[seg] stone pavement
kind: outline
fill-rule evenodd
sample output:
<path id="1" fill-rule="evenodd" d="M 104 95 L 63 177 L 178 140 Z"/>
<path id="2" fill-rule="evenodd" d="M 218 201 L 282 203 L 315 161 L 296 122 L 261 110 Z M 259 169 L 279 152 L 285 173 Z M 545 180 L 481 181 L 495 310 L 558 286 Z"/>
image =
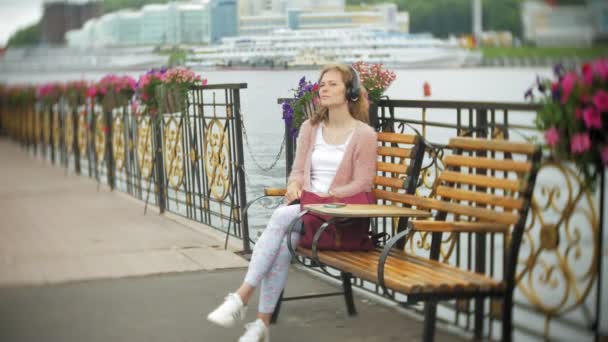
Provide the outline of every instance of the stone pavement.
<path id="1" fill-rule="evenodd" d="M 15 143 L 0 138 L 0 342 L 47 341 L 236 341 L 243 328 L 223 329 L 207 323 L 203 316 L 219 303 L 227 293 L 239 285 L 248 262 L 233 253 L 240 248 L 239 240 L 232 239 L 227 251 L 223 249 L 223 234 L 211 228 L 171 215 L 159 215 L 149 208 L 147 216 L 143 214 L 143 203 L 119 192 L 111 192 L 103 188 L 98 192 L 96 182 L 86 177 L 66 174 L 65 170 L 35 157 Z M 347 317 L 343 297 L 334 297 L 284 303 L 279 324 L 271 328 L 272 341 L 402 341 L 419 340 L 422 332 L 422 322 L 394 306 L 379 303 L 355 292 L 359 316 Z M 338 285 L 313 276 L 308 272 L 293 268 L 288 282 L 287 295 L 301 295 L 313 292 L 335 292 Z M 439 331 L 436 341 L 460 341 L 461 337 Z M 253 319 L 257 305 L 257 299 L 250 304 L 248 320 Z"/>

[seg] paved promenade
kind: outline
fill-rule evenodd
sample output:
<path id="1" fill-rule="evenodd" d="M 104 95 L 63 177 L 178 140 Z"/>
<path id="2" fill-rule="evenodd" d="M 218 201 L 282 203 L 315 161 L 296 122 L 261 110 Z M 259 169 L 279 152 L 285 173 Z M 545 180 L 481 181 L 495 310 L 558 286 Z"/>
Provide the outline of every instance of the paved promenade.
<path id="1" fill-rule="evenodd" d="M 225 329 L 216 327 L 205 321 L 204 315 L 241 281 L 248 263 L 233 252 L 240 248 L 240 241 L 232 238 L 228 250 L 223 250 L 223 234 L 211 228 L 170 215 L 160 215 L 149 207 L 147 216 L 143 214 L 144 203 L 119 192 L 112 192 L 102 186 L 98 192 L 96 182 L 86 177 L 66 174 L 65 169 L 53 165 L 32 155 L 17 144 L 0 137 L 0 342 L 39 341 L 236 341 L 243 328 Z M 363 295 L 355 293 L 359 315 L 353 318 L 347 316 L 342 297 L 290 302 L 283 306 L 279 324 L 271 328 L 272 341 L 404 341 L 420 340 L 423 323 L 392 306 L 371 301 Z M 294 268 L 291 272 L 286 295 L 300 295 L 311 292 L 336 290 L 336 285 Z M 438 332 L 436 341 L 459 341 L 464 339 L 444 332 Z M 257 303 L 255 299 L 250 306 L 248 320 L 253 319 Z"/>

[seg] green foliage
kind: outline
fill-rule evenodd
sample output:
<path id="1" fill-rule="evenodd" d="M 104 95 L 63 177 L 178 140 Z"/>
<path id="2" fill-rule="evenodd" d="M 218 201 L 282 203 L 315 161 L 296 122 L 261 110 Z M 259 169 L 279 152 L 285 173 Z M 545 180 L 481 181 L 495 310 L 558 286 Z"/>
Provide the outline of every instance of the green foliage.
<path id="1" fill-rule="evenodd" d="M 470 34 L 472 30 L 472 2 L 468 0 L 396 0 L 399 10 L 410 12 L 410 32 L 415 33 L 429 32 L 440 37 L 446 37 L 451 34 Z M 520 36 L 522 31 L 520 10 L 522 0 L 484 0 L 482 4 L 483 14 L 483 29 L 487 31 L 494 30 L 506 30 L 511 32 L 516 36 Z M 347 0 L 347 4 L 352 6 L 361 5 L 358 0 Z M 386 0 L 368 0 L 365 5 L 382 3 Z"/>
<path id="2" fill-rule="evenodd" d="M 7 46 L 12 47 L 26 46 L 31 45 L 35 45 L 40 43 L 40 32 L 41 34 L 40 26 L 39 22 L 19 30 L 9 38 Z"/>
<path id="3" fill-rule="evenodd" d="M 568 47 L 510 47 L 506 48 L 498 47 L 483 47 L 481 50 L 484 56 L 488 58 L 499 57 L 577 57 L 585 59 L 589 59 L 598 58 L 604 56 L 608 56 L 608 45 L 602 45 L 590 48 Z"/>

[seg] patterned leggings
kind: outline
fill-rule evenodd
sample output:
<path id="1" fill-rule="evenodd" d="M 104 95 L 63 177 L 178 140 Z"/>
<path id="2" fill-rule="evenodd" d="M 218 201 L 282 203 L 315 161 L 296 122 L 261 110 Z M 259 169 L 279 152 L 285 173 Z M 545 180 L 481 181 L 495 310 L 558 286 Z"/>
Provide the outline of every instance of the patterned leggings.
<path id="1" fill-rule="evenodd" d="M 266 228 L 255 245 L 251 260 L 245 278 L 245 282 L 251 286 L 257 288 L 261 281 L 259 306 L 257 310 L 261 313 L 272 313 L 285 286 L 287 279 L 291 256 L 288 250 L 286 236 L 289 223 L 297 217 L 300 212 L 300 204 L 286 206 L 282 205 L 274 211 Z M 300 236 L 300 232 L 294 232 L 291 237 L 293 246 L 297 246 Z"/>

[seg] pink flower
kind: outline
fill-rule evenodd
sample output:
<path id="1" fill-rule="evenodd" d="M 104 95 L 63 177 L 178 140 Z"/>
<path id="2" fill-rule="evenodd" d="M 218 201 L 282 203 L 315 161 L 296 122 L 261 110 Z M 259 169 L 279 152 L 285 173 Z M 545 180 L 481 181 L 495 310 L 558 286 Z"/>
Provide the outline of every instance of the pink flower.
<path id="1" fill-rule="evenodd" d="M 598 76 L 602 81 L 606 81 L 608 78 L 608 59 L 598 59 L 591 64 L 591 68 L 594 74 Z"/>
<path id="2" fill-rule="evenodd" d="M 600 113 L 596 108 L 592 107 L 587 107 L 583 112 L 583 119 L 587 128 L 594 128 L 601 129 L 602 125 L 602 123 Z"/>
<path id="3" fill-rule="evenodd" d="M 600 112 L 607 112 L 608 110 L 608 92 L 607 92 L 603 90 L 598 90 L 600 91 L 597 91 L 593 98 L 593 102 L 594 104 Z"/>
<path id="4" fill-rule="evenodd" d="M 558 129 L 555 127 L 551 127 L 545 131 L 545 141 L 546 139 L 548 145 L 552 147 L 553 147 L 558 143 L 560 138 Z"/>
<path id="5" fill-rule="evenodd" d="M 586 133 L 579 133 L 572 136 L 571 143 L 571 152 L 575 154 L 581 154 L 585 152 L 590 149 L 591 145 L 591 142 L 588 133 L 584 132 Z"/>
<path id="6" fill-rule="evenodd" d="M 608 166 L 608 145 L 606 146 L 604 146 L 601 150 L 601 158 L 604 166 Z"/>
<path id="7" fill-rule="evenodd" d="M 562 96 L 561 100 L 562 104 L 565 104 L 568 100 L 578 80 L 576 73 L 570 72 L 564 76 L 564 77 L 561 83 L 562 83 Z"/>
<path id="8" fill-rule="evenodd" d="M 586 86 L 592 86 L 594 75 L 590 64 L 589 63 L 586 63 L 582 66 L 583 82 Z"/>
<path id="9" fill-rule="evenodd" d="M 86 92 L 86 97 L 91 98 L 95 97 L 97 93 L 97 89 L 96 86 L 92 85 L 94 86 L 89 87 Z"/>

